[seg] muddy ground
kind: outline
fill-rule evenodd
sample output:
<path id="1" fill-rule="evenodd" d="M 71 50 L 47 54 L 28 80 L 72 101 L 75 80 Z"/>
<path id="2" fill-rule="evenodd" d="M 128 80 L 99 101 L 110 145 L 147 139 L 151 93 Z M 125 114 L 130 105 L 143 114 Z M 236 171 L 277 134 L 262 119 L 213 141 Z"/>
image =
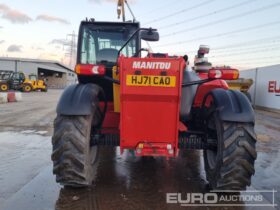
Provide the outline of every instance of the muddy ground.
<path id="1" fill-rule="evenodd" d="M 51 146 L 52 123 L 55 116 L 55 107 L 62 91 L 58 90 L 51 90 L 47 93 L 31 93 L 23 95 L 24 101 L 18 103 L 0 104 L 0 210 L 50 210 L 54 209 L 61 210 L 76 209 L 74 210 L 110 209 L 183 209 L 188 207 L 182 207 L 178 204 L 166 204 L 166 193 L 188 193 L 209 192 L 204 170 L 203 155 L 201 151 L 187 151 L 181 152 L 178 158 L 166 160 L 165 158 L 146 158 L 134 157 L 132 153 L 126 152 L 121 156 L 118 148 L 101 148 L 99 166 L 96 181 L 91 188 L 79 189 L 64 188 L 55 183 L 55 178 L 52 174 L 52 164 L 50 158 Z M 257 146 L 258 156 L 255 166 L 257 171 L 252 180 L 252 186 L 246 191 L 269 190 L 276 189 L 274 202 L 279 205 L 275 207 L 262 206 L 256 207 L 250 206 L 246 202 L 238 203 L 241 207 L 226 206 L 222 207 L 190 207 L 194 209 L 276 209 L 280 206 L 280 114 L 273 113 L 257 110 L 256 115 L 256 132 L 258 136 L 258 142 Z M 265 199 L 262 204 L 274 203 L 270 192 L 259 192 Z"/>

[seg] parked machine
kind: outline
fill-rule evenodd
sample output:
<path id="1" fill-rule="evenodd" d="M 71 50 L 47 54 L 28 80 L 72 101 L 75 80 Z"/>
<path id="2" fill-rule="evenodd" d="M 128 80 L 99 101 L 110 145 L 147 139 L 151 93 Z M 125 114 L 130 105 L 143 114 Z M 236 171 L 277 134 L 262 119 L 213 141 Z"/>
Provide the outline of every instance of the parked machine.
<path id="1" fill-rule="evenodd" d="M 29 75 L 29 79 L 32 83 L 32 86 L 33 90 L 41 90 L 43 92 L 47 92 L 48 88 L 47 85 L 44 80 L 39 80 L 36 74 L 31 74 Z"/>
<path id="2" fill-rule="evenodd" d="M 17 90 L 19 90 L 25 92 L 29 92 L 39 90 L 46 92 L 47 90 L 47 86 L 43 80 L 38 80 L 36 75 L 30 75 L 28 79 L 23 72 L 4 71 L 0 70 L 0 91 Z"/>
<path id="3" fill-rule="evenodd" d="M 239 78 L 239 79 L 231 81 L 227 81 L 228 84 L 230 89 L 235 90 L 241 91 L 244 95 L 245 94 L 250 101 L 250 102 L 252 101 L 251 94 L 249 92 L 250 87 L 253 85 L 253 79 Z"/>
<path id="4" fill-rule="evenodd" d="M 57 116 L 54 123 L 54 133 L 52 139 L 53 148 L 52 159 L 54 167 L 53 172 L 56 176 L 56 181 L 66 186 L 90 186 L 94 179 L 98 164 L 98 151 L 100 146 L 120 146 L 121 153 L 125 150 L 133 150 L 137 156 L 154 156 L 177 157 L 179 150 L 196 149 L 203 150 L 207 179 L 212 189 L 221 190 L 244 190 L 251 182 L 251 177 L 254 173 L 254 164 L 256 157 L 256 136 L 254 130 L 254 112 L 247 98 L 239 91 L 229 90 L 225 80 L 237 80 L 240 72 L 236 69 L 226 70 L 219 68 L 213 68 L 209 65 L 207 69 L 198 68 L 194 71 L 186 71 L 187 63 L 187 57 L 170 56 L 165 53 L 142 57 L 141 39 L 147 41 L 159 41 L 159 33 L 153 28 L 140 28 L 139 23 L 129 22 L 96 22 L 92 20 L 81 22 L 78 41 L 78 51 L 77 64 L 75 70 L 78 76 L 79 84 L 68 86 L 62 95 L 57 107 Z M 202 55 L 208 53 L 209 49 L 203 45 L 197 52 Z"/>

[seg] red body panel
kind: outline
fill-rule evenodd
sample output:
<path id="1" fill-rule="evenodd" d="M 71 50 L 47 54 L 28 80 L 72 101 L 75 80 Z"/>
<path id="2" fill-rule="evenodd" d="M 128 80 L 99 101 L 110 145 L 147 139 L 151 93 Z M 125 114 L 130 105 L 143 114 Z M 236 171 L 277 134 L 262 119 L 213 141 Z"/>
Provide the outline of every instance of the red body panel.
<path id="1" fill-rule="evenodd" d="M 201 107 L 201 106 L 203 102 L 204 97 L 207 93 L 213 89 L 218 88 L 222 88 L 227 90 L 228 88 L 228 87 L 227 83 L 223 80 L 218 79 L 205 83 L 202 84 L 198 87 L 197 92 L 194 101 L 193 106 L 196 107 Z M 208 77 L 208 73 L 202 73 L 198 76 L 202 79 L 207 79 Z"/>
<path id="2" fill-rule="evenodd" d="M 155 58 L 128 58 L 122 57 L 120 60 L 120 81 L 121 85 L 120 96 L 121 102 L 120 131 L 120 143 L 121 149 L 136 149 L 139 143 L 143 143 L 141 146 L 142 151 L 140 155 L 168 156 L 166 145 L 170 144 L 174 150 L 172 155 L 176 155 L 177 149 L 179 121 L 179 109 L 181 92 L 182 74 L 185 63 L 183 59 Z M 127 75 L 135 75 L 136 71 L 142 75 L 155 75 L 160 76 L 162 72 L 166 72 L 166 76 L 176 76 L 176 86 L 174 87 L 137 86 L 128 86 L 126 83 L 126 79 Z M 170 69 L 156 69 L 134 68 L 133 62 L 167 62 L 171 64 Z M 150 149 L 145 145 L 149 144 Z"/>
<path id="3" fill-rule="evenodd" d="M 114 104 L 111 102 L 109 102 L 107 106 L 107 110 L 102 126 L 102 133 L 106 133 L 117 134 L 119 133 L 119 129 L 120 115 L 119 113 L 114 112 Z M 101 109 L 103 109 L 104 104 L 100 104 Z"/>
<path id="4" fill-rule="evenodd" d="M 107 133 L 120 134 L 120 142 L 121 152 L 124 149 L 130 149 L 135 150 L 135 154 L 139 156 L 163 156 L 170 157 L 178 155 L 178 131 L 185 132 L 189 130 L 179 119 L 179 115 L 181 95 L 183 71 L 186 65 L 183 58 L 133 58 L 119 57 L 120 77 L 120 113 L 115 113 L 112 101 L 108 103 L 108 107 L 102 128 L 102 133 Z M 127 75 L 140 75 L 163 76 L 172 76 L 176 77 L 175 87 L 144 86 L 132 85 L 127 85 Z M 193 106 L 198 108 L 201 107 L 203 100 L 206 94 L 213 89 L 218 88 L 229 89 L 227 84 L 224 80 L 219 79 L 204 83 L 198 87 Z M 163 68 L 159 69 L 140 65 L 134 65 L 134 61 L 143 63 L 152 62 L 171 63 L 168 69 Z M 198 76 L 202 79 L 208 79 L 208 73 L 200 73 Z M 101 103 L 101 108 L 105 105 Z"/>

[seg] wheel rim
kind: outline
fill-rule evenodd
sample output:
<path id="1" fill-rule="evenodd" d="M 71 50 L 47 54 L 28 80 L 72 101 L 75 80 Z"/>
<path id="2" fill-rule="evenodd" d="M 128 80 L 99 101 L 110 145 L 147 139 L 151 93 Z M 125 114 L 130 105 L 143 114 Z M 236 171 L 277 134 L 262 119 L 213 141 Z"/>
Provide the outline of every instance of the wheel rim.
<path id="1" fill-rule="evenodd" d="M 28 86 L 26 86 L 25 89 L 26 91 L 30 91 L 32 89 Z"/>
<path id="2" fill-rule="evenodd" d="M 8 89 L 7 85 L 1 85 L 1 90 L 6 91 Z"/>
<path id="3" fill-rule="evenodd" d="M 217 156 L 217 152 L 211 151 L 212 150 L 208 150 L 206 151 L 207 155 L 208 164 L 211 169 L 214 169 L 216 166 Z"/>
<path id="4" fill-rule="evenodd" d="M 90 149 L 90 159 L 91 157 L 90 162 L 92 165 L 96 162 L 97 158 L 98 149 L 97 146 L 92 146 Z"/>
<path id="5" fill-rule="evenodd" d="M 209 118 L 209 120 L 207 122 L 207 128 L 208 138 L 215 139 L 216 139 L 217 143 L 218 143 L 217 123 L 217 122 L 215 118 L 215 114 L 213 113 Z M 206 150 L 207 160 L 209 166 L 211 170 L 215 168 L 217 163 L 218 149 L 218 144 L 216 148 L 217 149 L 210 149 Z"/>

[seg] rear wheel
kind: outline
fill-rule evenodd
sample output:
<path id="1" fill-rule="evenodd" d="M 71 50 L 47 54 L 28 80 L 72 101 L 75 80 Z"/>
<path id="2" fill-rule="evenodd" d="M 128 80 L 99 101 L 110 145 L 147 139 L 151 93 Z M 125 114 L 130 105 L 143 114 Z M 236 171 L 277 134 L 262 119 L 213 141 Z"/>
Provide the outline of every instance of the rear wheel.
<path id="1" fill-rule="evenodd" d="M 52 158 L 54 167 L 53 172 L 56 176 L 56 181 L 63 185 L 68 186 L 72 186 L 76 187 L 83 186 L 87 186 L 91 185 L 95 177 L 97 171 L 98 163 L 98 146 L 91 146 L 90 143 L 91 136 L 94 132 L 95 128 L 100 122 L 101 118 L 101 114 L 98 108 L 90 115 L 86 116 L 66 116 L 60 115 L 55 119 L 54 126 L 54 134 L 52 138 L 53 149 Z M 98 102 L 95 102 L 95 107 L 98 106 Z"/>
<path id="2" fill-rule="evenodd" d="M 0 84 L 0 91 L 2 91 L 3 92 L 8 90 L 8 85 L 6 84 Z"/>
<path id="3" fill-rule="evenodd" d="M 31 92 L 32 90 L 32 86 L 29 84 L 24 84 L 22 90 L 23 88 L 23 92 Z"/>
<path id="4" fill-rule="evenodd" d="M 249 123 L 227 122 L 222 121 L 215 109 L 212 109 L 212 113 L 208 115 L 207 124 L 207 131 L 209 139 L 216 139 L 217 148 L 213 150 L 204 150 L 204 159 L 207 178 L 211 188 L 217 190 L 245 190 L 251 183 L 251 177 L 254 173 L 254 162 L 257 156 L 255 147 L 256 141 L 256 137 L 253 124 Z"/>

